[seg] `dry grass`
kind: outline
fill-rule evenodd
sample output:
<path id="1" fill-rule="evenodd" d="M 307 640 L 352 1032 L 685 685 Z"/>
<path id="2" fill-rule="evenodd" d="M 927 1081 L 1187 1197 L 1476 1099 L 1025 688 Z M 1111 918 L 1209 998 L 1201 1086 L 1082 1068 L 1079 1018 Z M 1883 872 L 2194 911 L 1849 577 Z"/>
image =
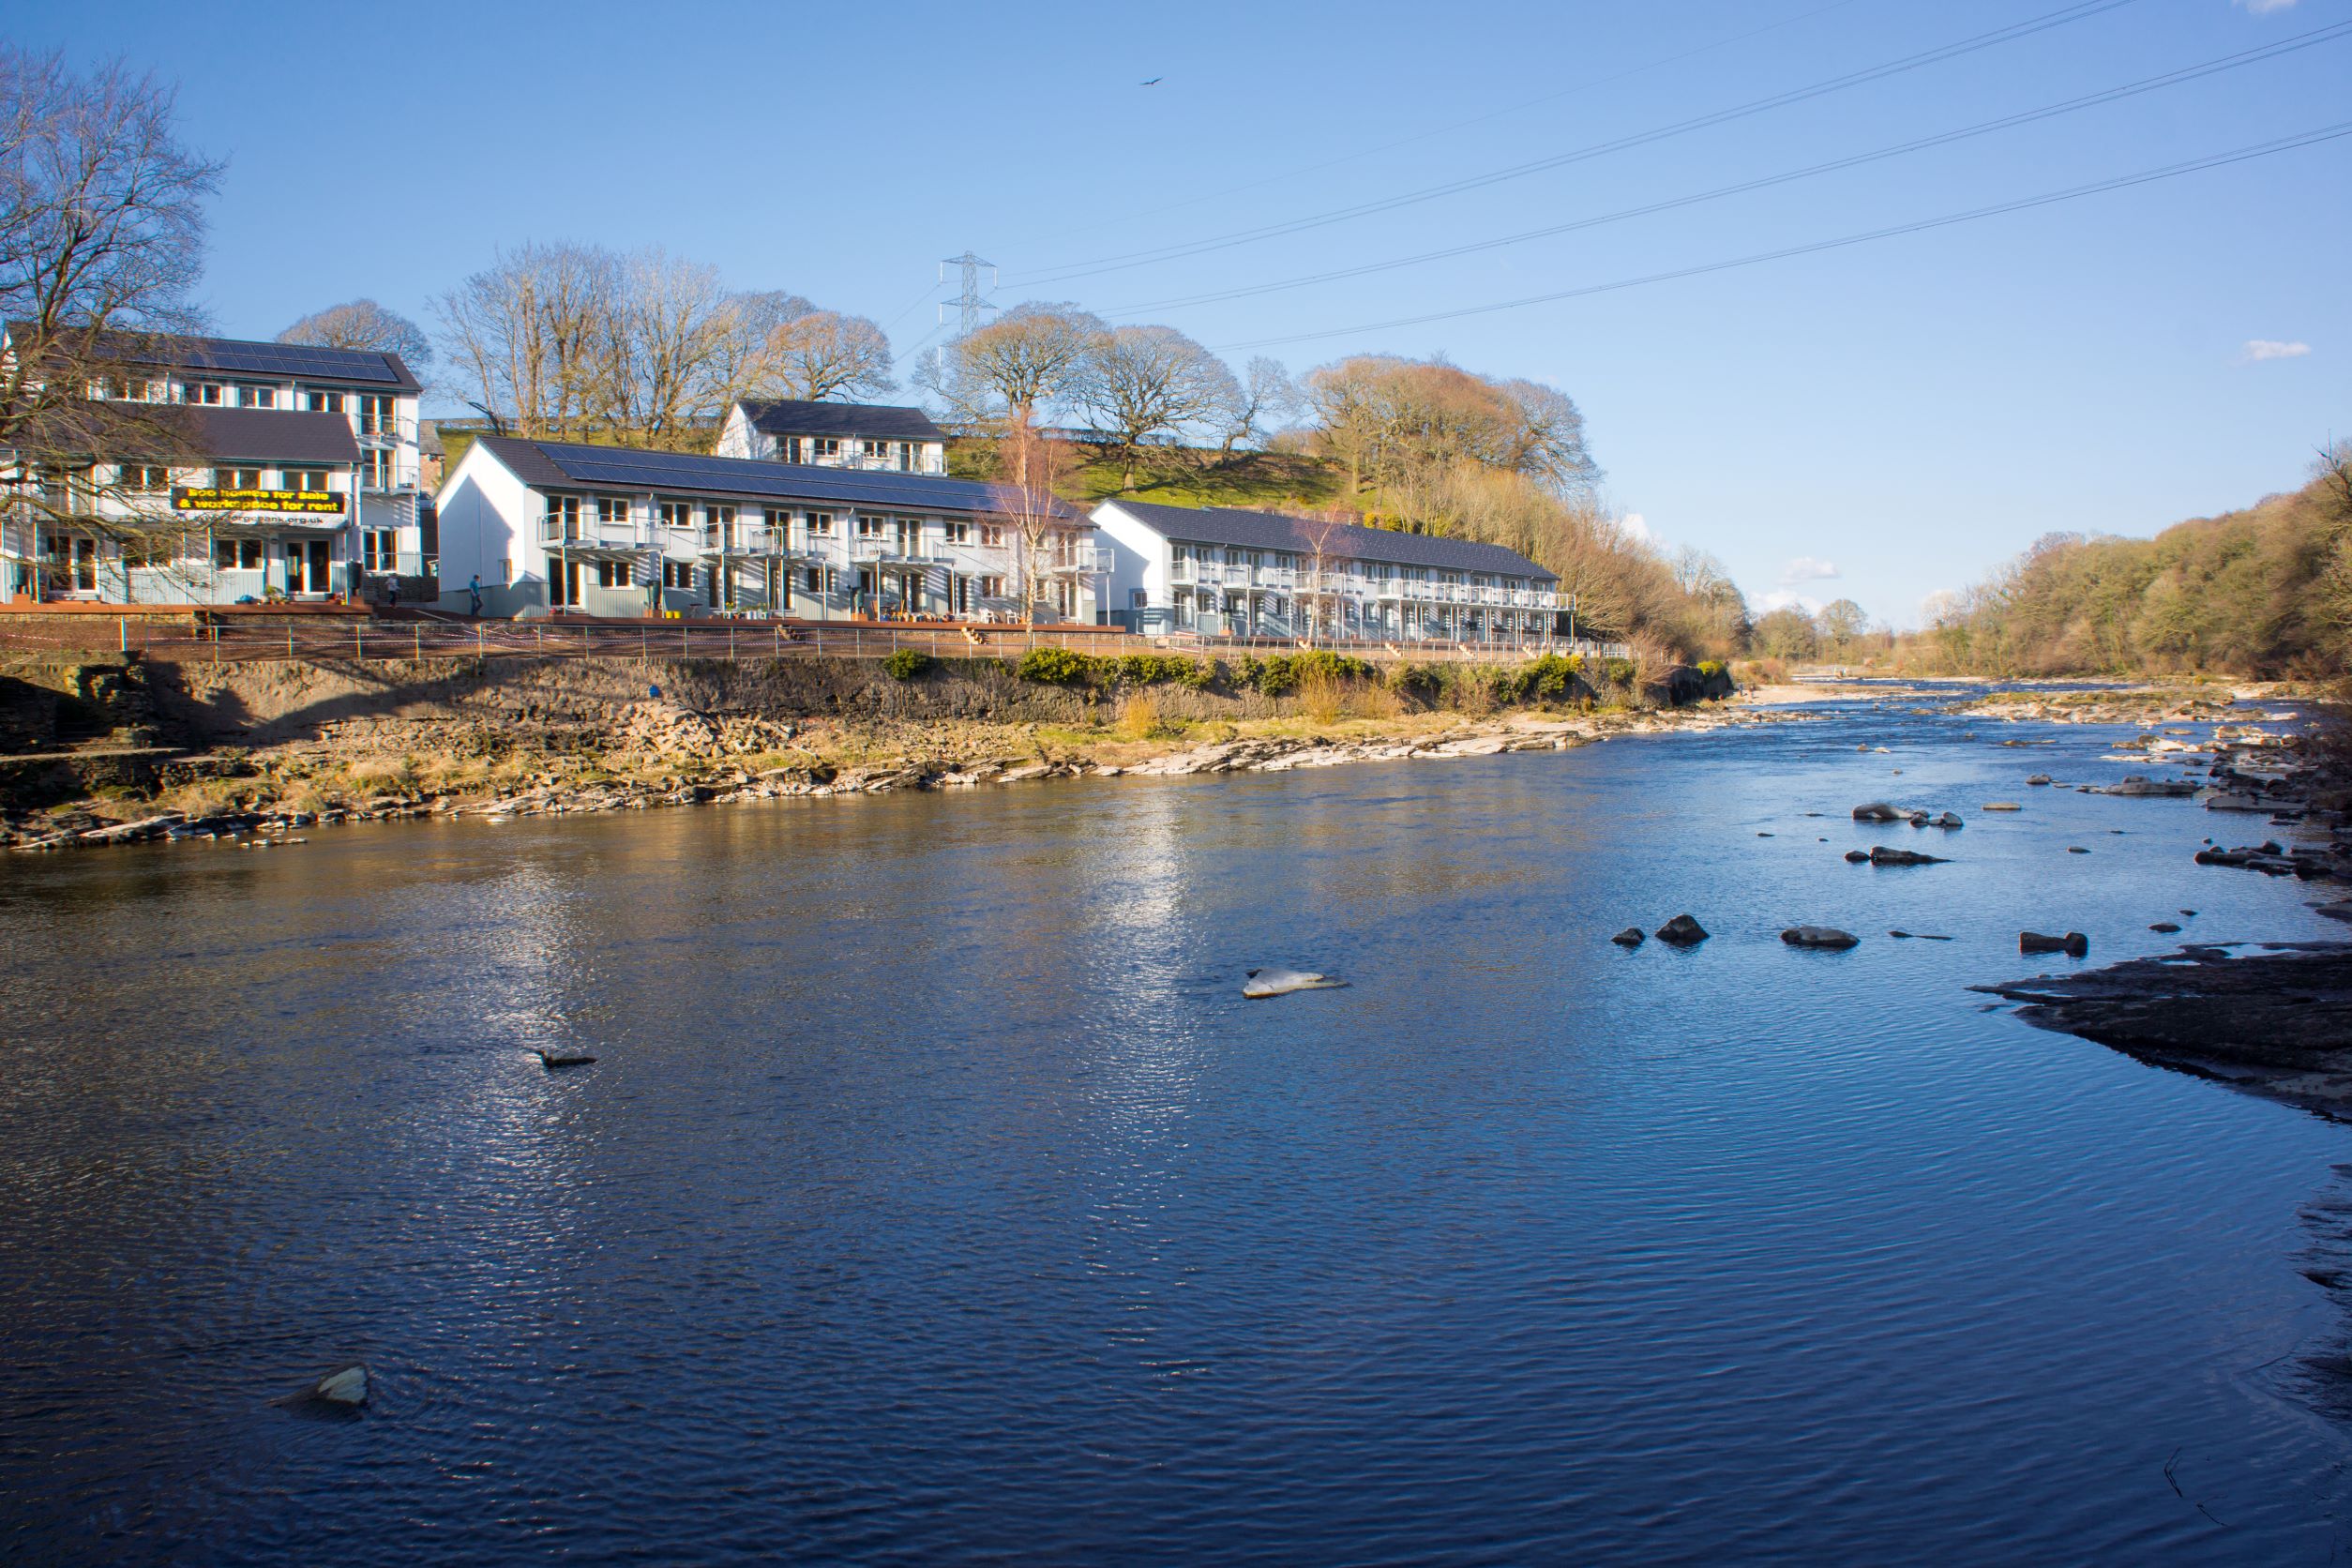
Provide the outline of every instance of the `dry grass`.
<path id="1" fill-rule="evenodd" d="M 1401 693 L 1379 681 L 1357 682 L 1348 696 L 1348 710 L 1351 716 L 1365 719 L 1391 719 L 1403 716 L 1410 709 Z"/>
<path id="2" fill-rule="evenodd" d="M 1168 725 L 1161 697 L 1150 690 L 1138 690 L 1126 695 L 1119 701 L 1114 728 L 1121 736 L 1129 741 L 1144 741 L 1167 731 Z"/>
<path id="3" fill-rule="evenodd" d="M 1347 710 L 1349 692 L 1345 682 L 1324 671 L 1311 670 L 1300 683 L 1298 701 L 1300 711 L 1317 723 L 1328 725 L 1337 722 Z"/>

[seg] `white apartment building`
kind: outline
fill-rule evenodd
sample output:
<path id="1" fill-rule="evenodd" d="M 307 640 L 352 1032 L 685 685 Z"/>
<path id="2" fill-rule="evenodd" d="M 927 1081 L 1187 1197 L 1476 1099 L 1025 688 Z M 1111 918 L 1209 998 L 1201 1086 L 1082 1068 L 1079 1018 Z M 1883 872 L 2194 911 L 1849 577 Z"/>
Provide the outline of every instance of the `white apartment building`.
<path id="1" fill-rule="evenodd" d="M 360 572 L 426 575 L 432 563 L 422 527 L 417 381 L 396 354 L 177 335 L 122 334 L 108 355 L 113 366 L 85 391 L 94 403 L 172 404 L 191 410 L 185 432 L 151 463 L 113 464 L 138 473 L 24 475 L 62 498 L 87 495 L 93 524 L 83 530 L 23 507 L 11 509 L 0 544 L 0 565 L 11 595 L 105 598 L 129 595 L 135 602 L 227 603 L 271 588 L 299 598 L 354 593 Z M 13 356 L 30 330 L 12 323 L 1 352 Z M 127 536 L 126 524 L 151 518 L 153 538 Z"/>
<path id="2" fill-rule="evenodd" d="M 1550 638 L 1560 605 L 1556 576 L 1517 552 L 1493 545 L 1230 508 L 1188 508 L 1123 500 L 1104 502 L 1092 514 L 1095 527 L 1115 550 L 1108 585 L 1114 619 L 1138 632 L 1246 637 L 1328 637 L 1368 641 L 1520 643 Z"/>
<path id="3" fill-rule="evenodd" d="M 818 466 L 942 475 L 946 475 L 945 432 L 918 408 L 782 400 L 744 400 L 733 403 L 722 424 L 716 455 Z"/>
<path id="4" fill-rule="evenodd" d="M 8 596 L 19 601 L 220 605 L 349 596 L 354 585 L 350 553 L 362 498 L 363 452 L 345 420 L 326 412 L 201 407 L 158 410 L 158 461 L 95 461 L 66 475 L 24 475 L 23 496 L 0 521 L 0 568 Z"/>
<path id="5" fill-rule="evenodd" d="M 1045 618 L 1091 624 L 1099 620 L 1103 580 L 1114 565 L 1082 512 L 1056 501 L 1049 538 L 1027 565 L 1001 486 L 922 475 L 855 471 L 744 459 L 484 435 L 473 441 L 438 493 L 444 606 L 463 609 L 478 575 L 487 614 L 576 613 L 619 617 L 673 614 L 771 615 L 812 620 L 909 615 L 980 620 L 1019 618 L 1023 579 L 1033 565 L 1033 595 Z"/>

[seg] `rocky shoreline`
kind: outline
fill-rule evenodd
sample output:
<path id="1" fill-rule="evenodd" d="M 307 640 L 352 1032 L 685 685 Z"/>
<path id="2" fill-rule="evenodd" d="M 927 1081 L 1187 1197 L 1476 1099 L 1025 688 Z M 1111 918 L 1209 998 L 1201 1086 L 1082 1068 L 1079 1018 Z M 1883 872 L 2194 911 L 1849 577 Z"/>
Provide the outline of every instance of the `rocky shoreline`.
<path id="1" fill-rule="evenodd" d="M 158 840 L 227 840 L 256 849 L 300 843 L 297 834 L 342 823 L 441 817 L 491 820 L 924 790 L 945 791 L 1054 779 L 1280 772 L 1373 761 L 1439 760 L 1576 747 L 1618 737 L 1689 732 L 1789 720 L 1794 715 L 1728 707 L 1565 715 L 1523 710 L 1478 720 L 1442 713 L 1319 726 L 1291 720 L 1199 726 L 1216 734 L 1141 737 L 1053 733 L 1038 724 L 784 722 L 748 715 L 701 712 L 673 701 L 649 698 L 627 704 L 595 751 L 508 749 L 499 760 L 511 776 L 371 790 L 336 736 L 279 747 L 272 755 L 215 758 L 222 783 L 246 784 L 254 805 L 220 811 L 169 807 L 115 819 L 86 806 L 0 826 L 0 843 L 36 852 Z M 369 733 L 370 755 L 385 737 Z"/>

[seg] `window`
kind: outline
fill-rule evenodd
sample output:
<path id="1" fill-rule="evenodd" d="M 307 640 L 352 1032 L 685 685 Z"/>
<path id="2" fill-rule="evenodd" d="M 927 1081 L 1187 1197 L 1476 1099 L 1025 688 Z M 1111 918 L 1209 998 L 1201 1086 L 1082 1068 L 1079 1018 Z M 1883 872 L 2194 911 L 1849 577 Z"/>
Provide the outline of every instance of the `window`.
<path id="1" fill-rule="evenodd" d="M 840 443 L 837 438 L 821 437 L 812 439 L 811 445 L 814 460 L 837 459 L 840 455 Z"/>
<path id="2" fill-rule="evenodd" d="M 165 491 L 171 488 L 171 473 L 168 467 L 158 465 L 126 464 L 121 469 L 121 483 L 123 488 L 139 492 L 151 493 Z"/>
<path id="3" fill-rule="evenodd" d="M 691 531 L 695 525 L 695 507 L 691 502 L 677 500 L 664 500 L 658 503 L 658 521 L 664 530 Z"/>
<path id="4" fill-rule="evenodd" d="M 626 528 L 630 520 L 630 502 L 626 496 L 607 496 L 597 498 L 597 513 L 599 524 L 609 528 Z"/>
<path id="5" fill-rule="evenodd" d="M 687 561 L 665 560 L 662 565 L 662 585 L 666 588 L 692 590 L 695 580 L 695 567 L 693 563 Z"/>
<path id="6" fill-rule="evenodd" d="M 371 448 L 363 452 L 363 481 L 368 489 L 385 490 L 395 488 L 393 456 L 391 450 L 381 448 Z"/>
<path id="7" fill-rule="evenodd" d="M 1004 596 L 1004 578 L 994 576 L 984 576 L 978 579 L 980 596 L 1000 598 Z"/>
<path id="8" fill-rule="evenodd" d="M 791 514 L 786 508 L 770 506 L 761 508 L 761 524 L 773 536 L 780 538 L 789 533 Z"/>
<path id="9" fill-rule="evenodd" d="M 596 585 L 603 588 L 626 588 L 631 586 L 631 563 L 606 559 L 595 563 Z"/>
<path id="10" fill-rule="evenodd" d="M 805 461 L 803 438 L 795 436 L 784 438 L 779 448 L 781 460 L 787 463 L 797 464 Z"/>
<path id="11" fill-rule="evenodd" d="M 805 570 L 807 591 L 813 594 L 822 592 L 822 567 L 811 566 Z"/>
<path id="12" fill-rule="evenodd" d="M 244 407 L 264 409 L 277 407 L 278 390 L 274 387 L 252 385 L 246 385 L 239 388 L 239 404 Z"/>
<path id="13" fill-rule="evenodd" d="M 829 512 L 811 511 L 807 514 L 807 532 L 811 537 L 829 536 L 834 533 L 834 515 Z"/>
<path id="14" fill-rule="evenodd" d="M 320 469 L 285 469 L 283 473 L 283 489 L 297 491 L 324 491 L 327 488 L 327 472 Z"/>
<path id="15" fill-rule="evenodd" d="M 261 571 L 263 565 L 263 545 L 260 539 L 234 539 L 219 538 L 215 543 L 215 564 L 219 570 Z"/>
<path id="16" fill-rule="evenodd" d="M 1004 543 L 1004 530 L 1003 525 L 983 523 L 980 527 L 980 543 L 985 547 L 1002 548 Z"/>
<path id="17" fill-rule="evenodd" d="M 914 466 L 914 446 L 912 443 L 903 442 L 897 445 L 898 467 L 902 471 L 912 471 Z"/>
<path id="18" fill-rule="evenodd" d="M 581 509 L 580 497 L 573 495 L 554 495 L 548 498 L 546 506 L 544 537 L 566 541 L 579 539 Z"/>
<path id="19" fill-rule="evenodd" d="M 205 405 L 222 405 L 225 400 L 225 389 L 219 383 L 189 383 L 187 388 L 187 401 Z"/>
<path id="20" fill-rule="evenodd" d="M 394 398 L 384 395 L 366 395 L 359 398 L 360 434 L 397 434 L 397 405 Z"/>
<path id="21" fill-rule="evenodd" d="M 364 529 L 362 533 L 363 563 L 368 572 L 391 573 L 397 569 L 397 533 L 388 529 Z"/>
<path id="22" fill-rule="evenodd" d="M 949 520 L 942 523 L 942 534 L 945 542 L 952 545 L 965 545 L 971 541 L 971 524 L 966 520 Z"/>
<path id="23" fill-rule="evenodd" d="M 855 535 L 861 540 L 879 539 L 883 535 L 885 520 L 878 517 L 860 515 L 855 518 Z"/>
<path id="24" fill-rule="evenodd" d="M 345 412 L 345 396 L 342 392 L 311 390 L 303 394 L 303 407 L 309 412 L 341 414 Z"/>
<path id="25" fill-rule="evenodd" d="M 215 470 L 214 484 L 216 488 L 233 490 L 254 490 L 262 489 L 262 471 L 258 468 L 223 468 Z"/>

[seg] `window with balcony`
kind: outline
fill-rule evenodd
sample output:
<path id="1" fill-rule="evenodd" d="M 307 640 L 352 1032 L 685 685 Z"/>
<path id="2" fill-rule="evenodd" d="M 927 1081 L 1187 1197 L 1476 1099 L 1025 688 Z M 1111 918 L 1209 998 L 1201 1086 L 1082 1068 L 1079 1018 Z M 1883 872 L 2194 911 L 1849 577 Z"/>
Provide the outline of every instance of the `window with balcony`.
<path id="1" fill-rule="evenodd" d="M 384 395 L 363 395 L 359 399 L 360 433 L 364 435 L 397 435 L 397 401 L 393 397 Z"/>
<path id="2" fill-rule="evenodd" d="M 770 506 L 761 508 L 761 524 L 773 539 L 780 539 L 788 535 L 791 519 L 790 510 L 780 507 Z"/>
<path id="3" fill-rule="evenodd" d="M 548 497 L 545 517 L 546 522 L 545 536 L 552 540 L 570 541 L 580 537 L 581 500 L 570 494 Z"/>
<path id="4" fill-rule="evenodd" d="M 729 549 L 736 545 L 735 529 L 738 509 L 732 505 L 714 504 L 706 508 L 706 541 L 716 548 Z"/>
<path id="5" fill-rule="evenodd" d="M 395 474 L 392 451 L 382 448 L 370 448 L 362 453 L 362 469 L 363 482 L 368 489 L 387 490 L 395 488 Z"/>

